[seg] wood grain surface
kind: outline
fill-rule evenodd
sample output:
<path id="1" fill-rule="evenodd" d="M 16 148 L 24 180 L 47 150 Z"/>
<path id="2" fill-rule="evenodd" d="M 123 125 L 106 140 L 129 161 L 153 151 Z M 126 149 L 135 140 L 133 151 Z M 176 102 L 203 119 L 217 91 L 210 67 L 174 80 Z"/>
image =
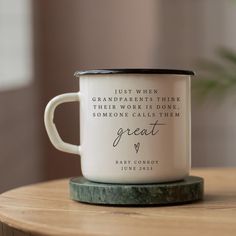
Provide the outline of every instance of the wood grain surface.
<path id="1" fill-rule="evenodd" d="M 207 235 L 221 236 L 236 235 L 236 168 L 220 169 L 199 169 L 193 170 L 191 174 L 201 176 L 205 178 L 205 197 L 204 201 L 190 204 L 174 206 L 156 207 L 113 207 L 92 205 L 75 202 L 69 199 L 68 184 L 68 179 L 41 183 L 12 190 L 0 195 L 0 219 L 2 223 L 0 230 L 0 235 L 10 235 L 14 236 L 23 235 L 61 235 L 65 236 L 76 235 L 170 235 L 192 236 Z"/>

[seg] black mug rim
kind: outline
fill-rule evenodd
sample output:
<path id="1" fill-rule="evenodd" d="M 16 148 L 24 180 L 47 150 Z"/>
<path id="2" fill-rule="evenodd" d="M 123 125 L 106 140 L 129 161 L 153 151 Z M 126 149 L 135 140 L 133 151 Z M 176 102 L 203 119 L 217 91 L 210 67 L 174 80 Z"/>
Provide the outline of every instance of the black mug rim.
<path id="1" fill-rule="evenodd" d="M 176 75 L 187 75 L 194 76 L 195 74 L 194 72 L 190 70 L 174 69 L 163 69 L 145 68 L 122 68 L 118 69 L 103 69 L 85 70 L 79 70 L 74 73 L 74 77 L 78 77 L 82 75 L 90 75 L 109 74 L 157 74 Z"/>

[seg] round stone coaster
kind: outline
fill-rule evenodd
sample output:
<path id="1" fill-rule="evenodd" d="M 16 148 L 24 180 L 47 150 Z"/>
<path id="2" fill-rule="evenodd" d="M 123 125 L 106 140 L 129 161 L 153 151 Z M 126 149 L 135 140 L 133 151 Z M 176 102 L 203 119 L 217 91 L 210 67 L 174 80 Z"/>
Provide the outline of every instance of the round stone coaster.
<path id="1" fill-rule="evenodd" d="M 154 184 L 109 184 L 93 182 L 89 181 L 82 177 L 77 177 L 70 179 L 70 198 L 77 201 L 94 204 L 117 205 L 160 205 L 173 204 L 188 203 L 196 201 L 203 199 L 204 186 L 204 182 L 203 178 L 194 176 L 190 176 L 181 181 L 164 183 Z"/>

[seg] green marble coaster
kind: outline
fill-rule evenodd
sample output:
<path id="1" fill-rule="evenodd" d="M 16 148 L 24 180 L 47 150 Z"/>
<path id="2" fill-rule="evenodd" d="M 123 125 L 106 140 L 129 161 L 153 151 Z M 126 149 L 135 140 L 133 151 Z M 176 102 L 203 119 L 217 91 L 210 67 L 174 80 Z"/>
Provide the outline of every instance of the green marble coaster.
<path id="1" fill-rule="evenodd" d="M 204 199 L 203 198 L 204 186 L 204 182 L 203 178 L 194 176 L 190 176 L 181 181 L 165 183 L 153 184 L 109 184 L 93 182 L 89 181 L 82 177 L 77 177 L 70 179 L 70 198 L 77 201 L 94 204 L 117 205 L 162 205 L 173 204 L 188 203 Z"/>

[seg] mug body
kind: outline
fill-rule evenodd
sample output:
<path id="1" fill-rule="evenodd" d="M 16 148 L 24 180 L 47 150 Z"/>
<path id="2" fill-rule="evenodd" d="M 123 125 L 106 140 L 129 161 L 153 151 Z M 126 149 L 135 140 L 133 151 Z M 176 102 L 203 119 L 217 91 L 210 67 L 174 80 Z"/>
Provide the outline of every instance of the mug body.
<path id="1" fill-rule="evenodd" d="M 81 161 L 82 173 L 84 177 L 92 181 L 110 183 L 152 183 L 174 181 L 181 180 L 189 174 L 191 157 L 191 116 L 190 81 L 191 73 L 157 73 L 141 73 L 121 71 L 120 73 L 92 73 L 94 72 L 79 73 L 80 87 L 80 123 Z"/>

